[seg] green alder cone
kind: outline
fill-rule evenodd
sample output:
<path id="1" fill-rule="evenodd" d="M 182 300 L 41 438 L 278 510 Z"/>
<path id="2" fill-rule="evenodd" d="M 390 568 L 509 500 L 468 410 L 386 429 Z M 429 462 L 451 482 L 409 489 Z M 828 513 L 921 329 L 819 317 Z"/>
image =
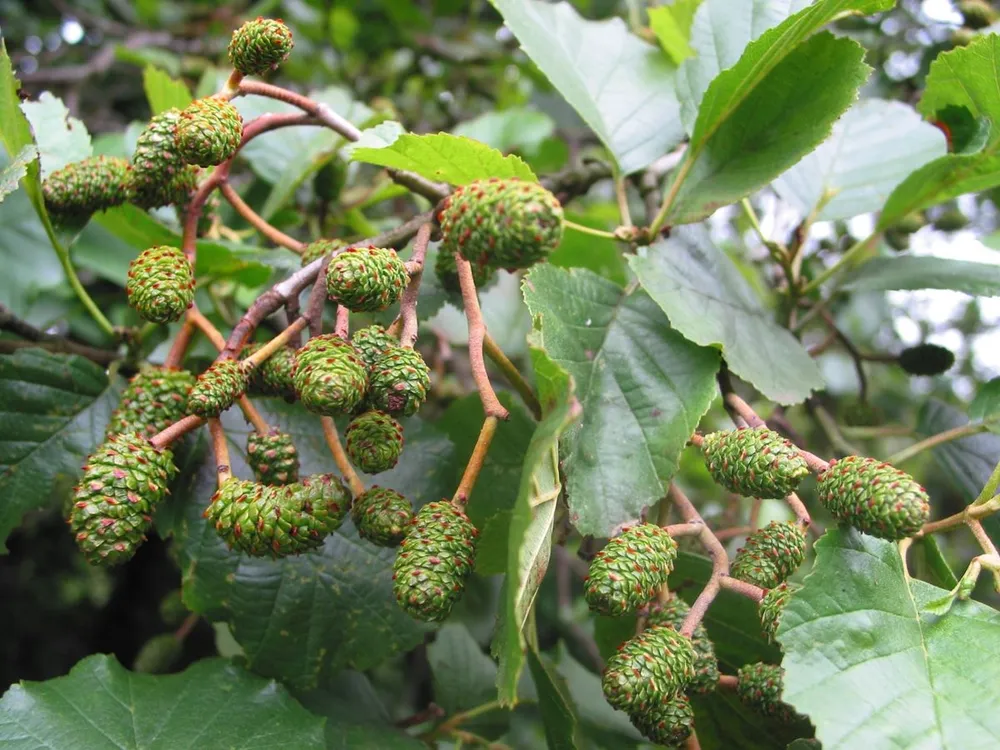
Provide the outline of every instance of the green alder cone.
<path id="1" fill-rule="evenodd" d="M 415 619 L 432 622 L 446 619 L 464 591 L 466 578 L 474 568 L 478 531 L 465 514 L 446 500 L 426 504 L 414 518 L 395 558 L 392 577 L 395 597 L 402 609 Z"/>
<path id="2" fill-rule="evenodd" d="M 926 219 L 922 212 L 919 211 L 908 214 L 900 219 L 891 229 L 904 235 L 908 235 L 918 232 L 926 223 Z"/>
<path id="3" fill-rule="evenodd" d="M 334 251 L 339 250 L 347 246 L 347 243 L 338 239 L 319 239 L 305 246 L 302 252 L 301 259 L 301 265 L 304 267 Z"/>
<path id="4" fill-rule="evenodd" d="M 352 519 L 361 537 L 377 546 L 388 547 L 397 547 L 408 533 L 413 517 L 412 509 L 409 501 L 401 494 L 393 490 L 373 485 L 371 488 L 354 499 L 351 509 Z"/>
<path id="5" fill-rule="evenodd" d="M 131 671 L 138 673 L 159 674 L 169 672 L 179 659 L 183 650 L 183 643 L 172 634 L 161 634 L 153 637 L 144 644 L 134 659 Z"/>
<path id="6" fill-rule="evenodd" d="M 380 312 L 399 300 L 409 281 L 405 266 L 393 250 L 371 246 L 349 248 L 333 257 L 327 267 L 326 280 L 328 298 L 354 312 Z"/>
<path id="7" fill-rule="evenodd" d="M 282 21 L 260 17 L 247 22 L 234 31 L 228 49 L 228 57 L 235 70 L 244 75 L 262 75 L 278 68 L 290 53 L 294 45 L 293 37 L 290 30 Z"/>
<path id="8" fill-rule="evenodd" d="M 710 693 L 716 689 L 720 676 L 718 664 L 713 645 L 703 624 L 699 623 L 692 634 L 691 641 L 695 653 L 694 670 L 695 675 L 687 688 L 687 692 L 700 693 Z M 647 619 L 647 626 L 659 625 L 671 627 L 679 632 L 691 608 L 682 600 L 675 596 L 663 604 L 650 609 Z"/>
<path id="9" fill-rule="evenodd" d="M 750 583 L 765 589 L 770 589 L 784 582 L 804 561 L 807 544 L 805 532 L 798 524 L 775 521 L 749 535 L 744 547 L 739 550 L 730 567 L 730 575 L 739 580 Z"/>
<path id="10" fill-rule="evenodd" d="M 956 208 L 952 208 L 947 210 L 934 220 L 933 225 L 937 230 L 948 232 L 954 232 L 964 228 L 969 224 L 969 219 L 963 212 Z"/>
<path id="11" fill-rule="evenodd" d="M 351 343 L 370 371 L 378 359 L 392 348 L 398 347 L 399 341 L 387 332 L 385 328 L 379 325 L 372 325 L 358 330 L 352 335 Z"/>
<path id="12" fill-rule="evenodd" d="M 312 337 L 296 354 L 296 368 L 294 376 L 294 385 L 304 407 L 311 412 L 327 416 L 332 416 L 352 412 L 364 399 L 368 386 L 368 373 L 363 361 L 351 344 L 332 334 Z"/>
<path id="13" fill-rule="evenodd" d="M 334 157 L 318 170 L 313 181 L 313 187 L 316 197 L 321 201 L 329 203 L 336 202 L 346 183 L 348 167 L 347 163 L 338 157 Z"/>
<path id="14" fill-rule="evenodd" d="M 865 533 L 892 541 L 914 536 L 928 520 L 930 512 L 929 499 L 924 489 L 910 475 L 876 459 L 856 456 L 831 461 L 828 469 L 819 475 L 817 489 L 819 500 L 834 517 Z"/>
<path id="15" fill-rule="evenodd" d="M 787 583 L 783 583 L 766 591 L 763 598 L 758 606 L 758 612 L 761 624 L 761 630 L 769 642 L 776 643 L 776 635 L 782 613 L 791 595 L 791 590 Z"/>
<path id="16" fill-rule="evenodd" d="M 189 413 L 205 418 L 217 417 L 234 403 L 247 389 L 249 382 L 247 371 L 240 362 L 228 359 L 215 362 L 206 371 L 199 375 L 189 395 L 187 409 Z"/>
<path id="17" fill-rule="evenodd" d="M 694 713 L 689 700 L 685 695 L 679 694 L 652 706 L 629 716 L 634 727 L 647 739 L 656 744 L 672 748 L 680 747 L 692 734 L 694 723 Z"/>
<path id="18" fill-rule="evenodd" d="M 349 424 L 345 432 L 346 452 L 353 465 L 366 474 L 374 475 L 389 470 L 395 466 L 402 451 L 404 442 L 402 426 L 386 413 L 378 411 L 368 411 L 354 418 Z"/>
<path id="19" fill-rule="evenodd" d="M 273 428 L 268 434 L 264 435 L 254 432 L 249 433 L 247 444 L 247 460 L 258 482 L 267 485 L 287 485 L 297 482 L 299 478 L 299 458 L 291 436 Z"/>
<path id="20" fill-rule="evenodd" d="M 243 119 L 239 112 L 230 102 L 214 97 L 206 97 L 194 101 L 180 113 L 175 132 L 175 144 L 177 152 L 186 163 L 204 167 L 218 165 L 232 157 L 239 148 L 243 134 Z"/>
<path id="21" fill-rule="evenodd" d="M 430 371 L 419 352 L 412 349 L 395 346 L 383 353 L 372 366 L 368 400 L 369 407 L 394 415 L 411 416 L 417 412 L 426 399 L 430 384 Z"/>
<path id="22" fill-rule="evenodd" d="M 898 364 L 903 370 L 912 375 L 923 376 L 934 376 L 945 372 L 955 364 L 955 357 L 953 352 L 944 347 L 932 344 L 924 344 L 904 349 L 899 355 Z"/>
<path id="23" fill-rule="evenodd" d="M 513 179 L 493 179 L 474 182 L 456 189 L 444 202 L 438 218 L 442 231 L 441 253 L 459 253 L 475 266 L 514 269 L 525 268 L 545 259 L 560 244 L 564 226 L 562 207 L 554 195 L 539 184 Z"/>
<path id="24" fill-rule="evenodd" d="M 294 384 L 294 373 L 296 365 L 296 349 L 286 346 L 278 349 L 251 373 L 248 392 L 255 395 L 280 397 L 291 403 L 297 399 Z M 254 344 L 244 347 L 241 354 L 241 359 L 246 359 L 260 349 L 263 344 Z"/>
<path id="25" fill-rule="evenodd" d="M 605 698 L 611 706 L 631 714 L 645 711 L 667 699 L 682 693 L 695 677 L 694 664 L 696 655 L 691 641 L 669 626 L 658 625 L 646 628 L 642 633 L 625 642 L 607 662 L 602 678 L 602 686 Z"/>
<path id="26" fill-rule="evenodd" d="M 185 370 L 149 366 L 131 378 L 122 395 L 118 406 L 111 416 L 106 432 L 106 437 L 123 432 L 135 432 L 151 437 L 185 416 L 189 392 L 195 381 L 194 375 Z"/>
<path id="27" fill-rule="evenodd" d="M 181 111 L 174 107 L 153 117 L 150 122 L 138 137 L 129 175 L 129 184 L 132 202 L 146 210 L 176 203 L 184 204 L 196 187 L 198 171 L 195 167 L 186 165 L 177 150 L 175 143 L 175 131 L 180 119 Z"/>
<path id="28" fill-rule="evenodd" d="M 656 524 L 642 523 L 625 529 L 609 541 L 602 551 L 597 554 L 591 563 L 585 585 L 585 597 L 592 610 L 605 615 L 618 616 L 637 611 L 656 597 L 659 591 L 666 583 L 677 554 L 677 545 L 667 532 Z"/>
<path id="29" fill-rule="evenodd" d="M 707 467 L 714 480 L 730 491 L 743 496 L 770 499 L 784 498 L 795 490 L 802 479 L 809 474 L 808 465 L 792 444 L 777 433 L 764 427 L 719 431 L 705 435 L 702 447 Z"/>
<path id="30" fill-rule="evenodd" d="M 132 198 L 129 176 L 129 162 L 125 159 L 98 155 L 67 165 L 48 176 L 42 184 L 42 191 L 47 210 L 56 222 L 62 224 L 83 224 L 96 212 L 128 202 Z"/>
<path id="31" fill-rule="evenodd" d="M 145 320 L 156 323 L 166 323 L 178 321 L 193 303 L 194 298 L 195 280 L 192 265 L 180 249 L 169 246 L 156 246 L 143 251 L 130 263 L 127 276 L 126 289 L 129 304 Z"/>
<path id="32" fill-rule="evenodd" d="M 328 474 L 308 476 L 300 483 L 281 486 L 268 486 L 235 478 L 229 478 L 215 494 L 204 514 L 227 545 L 250 556 L 279 558 L 302 553 L 322 546 L 324 539 L 341 525 L 349 507 L 350 495 L 338 477 Z"/>
<path id="33" fill-rule="evenodd" d="M 790 723 L 801 717 L 792 706 L 782 702 L 784 670 L 779 666 L 759 662 L 747 665 L 739 669 L 737 675 L 737 694 L 741 702 L 762 715 L 774 718 L 785 723 Z"/>
<path id="34" fill-rule="evenodd" d="M 178 588 L 172 591 L 163 597 L 160 602 L 158 608 L 158 613 L 163 623 L 169 627 L 175 627 L 181 624 L 190 612 L 183 602 L 182 593 L 182 589 Z"/>
<path id="35" fill-rule="evenodd" d="M 70 528 L 87 561 L 95 565 L 115 565 L 129 560 L 145 538 L 145 533 L 151 526 L 153 509 L 168 493 L 168 485 L 176 470 L 170 450 L 154 448 L 144 436 L 134 432 L 115 434 L 108 439 L 87 459 L 80 482 L 75 489 L 69 519 Z"/>
<path id="36" fill-rule="evenodd" d="M 461 294 L 461 290 L 456 261 L 453 253 L 446 252 L 442 249 L 438 252 L 435 262 L 435 272 L 443 288 L 448 292 L 456 295 Z M 471 264 L 473 278 L 476 288 L 481 291 L 489 287 L 497 279 L 496 268 L 487 265 Z"/>

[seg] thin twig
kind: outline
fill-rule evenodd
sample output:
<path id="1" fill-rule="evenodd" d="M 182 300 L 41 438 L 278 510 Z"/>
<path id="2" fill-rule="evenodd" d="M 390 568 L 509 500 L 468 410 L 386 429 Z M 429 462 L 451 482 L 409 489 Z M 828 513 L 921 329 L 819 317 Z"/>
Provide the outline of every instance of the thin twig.
<path id="1" fill-rule="evenodd" d="M 354 498 L 365 492 L 365 487 L 350 462 L 342 446 L 336 426 L 332 418 L 327 416 L 322 416 L 321 422 L 325 438 L 329 449 L 342 475 L 348 483 Z"/>
<path id="2" fill-rule="evenodd" d="M 307 302 L 305 316 L 309 324 L 309 336 L 314 337 L 322 334 L 323 326 L 323 316 L 327 295 L 327 288 L 326 277 L 331 256 L 327 255 L 322 261 L 315 281 Z"/>
<path id="3" fill-rule="evenodd" d="M 305 244 L 280 231 L 253 210 L 238 194 L 228 182 L 221 182 L 218 187 L 223 196 L 241 216 L 259 232 L 275 244 L 286 248 L 296 253 L 301 254 L 304 248 Z"/>
<path id="4" fill-rule="evenodd" d="M 942 444 L 986 431 L 988 427 L 982 423 L 970 423 L 947 430 L 928 437 L 890 456 L 886 462 L 895 466 L 912 458 L 924 451 Z"/>
<path id="5" fill-rule="evenodd" d="M 732 591 L 750 599 L 758 604 L 763 598 L 765 590 L 755 585 L 732 577 L 724 574 L 720 579 L 720 584 L 722 588 Z"/>
<path id="6" fill-rule="evenodd" d="M 208 423 L 211 439 L 211 443 L 216 466 L 217 484 L 220 488 L 232 475 L 231 465 L 226 435 L 218 418 L 209 418 Z"/>
<path id="7" fill-rule="evenodd" d="M 156 448 L 164 448 L 184 435 L 200 426 L 205 421 L 202 417 L 194 415 L 190 415 L 184 417 L 152 437 L 150 440 L 151 445 Z"/>
<path id="8" fill-rule="evenodd" d="M 185 316 L 180 328 L 162 365 L 167 368 L 179 368 L 182 363 L 191 339 L 195 330 L 195 326 L 189 317 Z"/>
<path id="9" fill-rule="evenodd" d="M 343 305 L 337 305 L 336 316 L 334 330 L 334 334 L 345 341 L 349 340 L 350 332 L 350 310 Z"/>
<path id="10" fill-rule="evenodd" d="M 542 416 L 542 407 L 533 389 L 524 377 L 502 350 L 489 333 L 485 330 L 483 342 L 484 353 L 502 372 L 510 384 L 519 394 L 532 413 L 536 420 L 540 420 Z"/>
<path id="11" fill-rule="evenodd" d="M 472 454 L 466 466 L 458 487 L 451 501 L 456 507 L 464 508 L 468 501 L 484 463 L 498 424 L 498 418 L 492 414 L 485 418 Z"/>
<path id="12" fill-rule="evenodd" d="M 417 338 L 418 330 L 417 305 L 424 263 L 433 227 L 432 223 L 427 223 L 418 230 L 410 260 L 409 267 L 410 280 L 400 302 L 400 317 L 402 321 L 402 329 L 400 335 L 400 345 L 405 348 L 412 348 Z"/>
<path id="13" fill-rule="evenodd" d="M 434 703 L 430 703 L 426 708 L 408 717 L 395 721 L 394 726 L 399 729 L 406 729 L 420 725 L 430 721 L 439 719 L 444 717 L 446 713 L 443 708 Z"/>
<path id="14" fill-rule="evenodd" d="M 490 382 L 483 355 L 483 346 L 486 330 L 469 261 L 456 252 L 455 256 L 464 307 L 468 326 L 469 354 L 473 377 L 486 415 L 505 420 L 509 417 L 509 412 L 498 400 Z"/>
<path id="15" fill-rule="evenodd" d="M 307 326 L 307 320 L 303 317 L 298 317 L 276 336 L 262 346 L 250 356 L 242 360 L 245 367 L 256 368 L 269 358 L 279 349 L 285 346 L 293 339 Z"/>

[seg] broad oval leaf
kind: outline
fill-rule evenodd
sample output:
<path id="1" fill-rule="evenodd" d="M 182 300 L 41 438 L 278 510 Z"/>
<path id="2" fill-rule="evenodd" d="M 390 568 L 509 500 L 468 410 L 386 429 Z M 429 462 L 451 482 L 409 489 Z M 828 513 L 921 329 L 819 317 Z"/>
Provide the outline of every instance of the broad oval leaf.
<path id="1" fill-rule="evenodd" d="M 1000 436 L 988 433 L 980 433 L 941 443 L 930 450 L 936 461 L 967 503 L 973 501 L 987 482 L 994 468 L 1000 460 Z M 937 399 L 930 399 L 919 411 L 916 434 L 926 437 L 964 426 L 970 421 L 961 411 Z M 986 523 L 994 523 L 996 518 L 988 518 Z"/>
<path id="2" fill-rule="evenodd" d="M 21 104 L 21 108 L 30 123 L 35 142 L 38 148 L 42 179 L 70 163 L 80 161 L 92 155 L 91 138 L 84 124 L 76 118 L 72 117 L 61 99 L 46 91 L 39 96 L 37 101 L 27 101 Z"/>
<path id="3" fill-rule="evenodd" d="M 110 656 L 93 655 L 76 664 L 68 675 L 43 682 L 24 682 L 10 688 L 0 701 L 0 744 L 12 750 L 42 750 L 71 747 L 75 750 L 103 750 L 110 747 L 125 750 L 176 750 L 180 748 L 214 748 L 324 750 L 323 720 L 309 713 L 290 696 L 282 685 L 254 676 L 222 659 L 200 660 L 180 674 L 154 675 L 131 673 Z"/>
<path id="4" fill-rule="evenodd" d="M 816 544 L 817 559 L 812 571 L 786 607 L 777 636 L 785 652 L 785 701 L 810 717 L 826 750 L 865 748 L 994 748 L 1000 740 L 1000 714 L 995 709 L 995 693 L 983 688 L 1000 680 L 1000 613 L 975 601 L 955 602 L 946 615 L 933 614 L 930 604 L 948 593 L 921 581 L 907 578 L 896 545 L 847 529 L 830 530 Z"/>
<path id="5" fill-rule="evenodd" d="M 31 143 L 23 147 L 0 173 L 0 203 L 8 195 L 17 189 L 21 180 L 27 175 L 30 166 L 38 156 L 37 148 Z"/>
<path id="6" fill-rule="evenodd" d="M 147 65 L 143 71 L 143 87 L 153 115 L 159 114 L 172 108 L 185 109 L 193 100 L 192 94 L 184 82 L 170 77 L 166 72 L 152 65 Z"/>
<path id="7" fill-rule="evenodd" d="M 615 526 L 638 517 L 642 509 L 660 498 L 677 469 L 680 453 L 717 392 L 715 378 L 719 365 L 718 352 L 694 345 L 670 327 L 667 318 L 644 291 L 629 292 L 585 269 L 565 270 L 543 265 L 532 270 L 523 281 L 523 295 L 540 331 L 540 342 L 547 354 L 573 377 L 583 410 L 581 424 L 569 432 L 562 448 L 572 522 L 581 533 L 607 537 Z"/>
<path id="8" fill-rule="evenodd" d="M 692 25 L 701 0 L 676 0 L 671 4 L 651 7 L 648 9 L 649 25 L 661 47 L 676 65 L 697 53 L 691 43 Z"/>
<path id="9" fill-rule="evenodd" d="M 1000 296 L 1000 264 L 991 264 L 928 256 L 902 255 L 875 258 L 854 271 L 845 282 L 845 288 L 860 291 L 939 289 L 953 290 L 976 296 Z"/>
<path id="10" fill-rule="evenodd" d="M 970 420 L 986 423 L 991 431 L 995 432 L 1000 431 L 1000 396 L 1000 378 L 994 378 L 979 386 L 976 394 L 968 409 Z"/>

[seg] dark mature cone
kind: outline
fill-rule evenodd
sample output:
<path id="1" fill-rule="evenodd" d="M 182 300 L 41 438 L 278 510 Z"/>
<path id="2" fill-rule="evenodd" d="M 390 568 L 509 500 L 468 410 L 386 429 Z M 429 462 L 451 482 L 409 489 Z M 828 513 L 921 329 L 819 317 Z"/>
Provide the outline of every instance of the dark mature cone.
<path id="1" fill-rule="evenodd" d="M 345 433 L 346 451 L 353 465 L 365 473 L 374 475 L 393 468 L 399 459 L 404 443 L 402 426 L 389 415 L 379 411 L 368 411 L 354 418 L 348 426 Z"/>
<path id="2" fill-rule="evenodd" d="M 49 175 L 42 184 L 43 197 L 49 213 L 59 223 L 82 224 L 94 213 L 126 202 L 131 199 L 128 161 L 122 158 L 97 156 L 67 165 Z"/>
<path id="3" fill-rule="evenodd" d="M 607 662 L 602 678 L 602 686 L 605 698 L 611 706 L 633 714 L 645 711 L 667 699 L 683 692 L 694 678 L 694 663 L 696 655 L 690 640 L 668 626 L 648 627 L 640 634 L 625 642 Z"/>
<path id="4" fill-rule="evenodd" d="M 404 496 L 393 490 L 375 485 L 354 499 L 351 509 L 352 519 L 361 537 L 376 545 L 386 547 L 397 547 L 409 531 L 413 516 L 410 503 Z"/>
<path id="5" fill-rule="evenodd" d="M 155 636 L 146 642 L 140 649 L 133 662 L 131 671 L 138 673 L 157 674 L 168 672 L 180 658 L 183 648 L 183 642 L 171 633 Z"/>
<path id="6" fill-rule="evenodd" d="M 692 646 L 695 652 L 694 671 L 695 676 L 688 686 L 688 692 L 709 693 L 715 690 L 720 676 L 718 664 L 713 645 L 703 624 L 699 623 L 691 637 Z M 662 605 L 652 608 L 647 619 L 647 626 L 660 625 L 667 626 L 679 631 L 690 609 L 684 601 L 675 596 Z"/>
<path id="7" fill-rule="evenodd" d="M 737 694 L 741 702 L 761 714 L 789 724 L 800 717 L 793 707 L 781 701 L 783 690 L 783 681 L 784 671 L 780 666 L 757 662 L 753 664 L 746 665 L 738 670 Z"/>
<path id="8" fill-rule="evenodd" d="M 299 478 L 299 458 L 291 436 L 274 428 L 269 434 L 262 435 L 254 431 L 249 434 L 247 445 L 247 456 L 248 462 L 258 482 L 267 485 L 287 485 L 297 482 Z"/>
<path id="9" fill-rule="evenodd" d="M 411 416 L 417 412 L 425 400 L 430 386 L 430 372 L 421 355 L 415 350 L 396 346 L 386 351 L 372 366 L 368 398 L 369 407 L 395 415 Z"/>
<path id="10" fill-rule="evenodd" d="M 705 435 L 702 447 L 707 467 L 714 480 L 732 492 L 743 496 L 776 499 L 785 497 L 795 490 L 800 481 L 810 473 L 806 462 L 791 443 L 766 427 L 720 431 Z"/>
<path id="11" fill-rule="evenodd" d="M 347 243 L 339 239 L 319 239 L 305 246 L 302 252 L 301 259 L 301 265 L 304 267 L 316 260 L 332 252 L 347 246 Z"/>
<path id="12" fill-rule="evenodd" d="M 124 432 L 136 432 L 151 437 L 185 416 L 188 394 L 195 381 L 194 377 L 189 371 L 158 367 L 147 367 L 131 378 L 121 398 L 117 409 L 112 413 L 105 437 Z"/>
<path id="13" fill-rule="evenodd" d="M 765 589 L 773 588 L 786 580 L 803 562 L 807 546 L 807 540 L 804 532 L 798 524 L 775 521 L 749 535 L 744 547 L 739 550 L 730 567 L 730 575 L 736 579 L 750 583 Z"/>
<path id="14" fill-rule="evenodd" d="M 948 232 L 954 232 L 962 229 L 968 225 L 969 219 L 963 212 L 956 208 L 945 210 L 938 218 L 934 220 L 933 225 L 937 230 Z"/>
<path id="15" fill-rule="evenodd" d="M 180 156 L 186 163 L 206 167 L 220 164 L 233 156 L 239 148 L 243 134 L 243 120 L 238 110 L 228 101 L 213 96 L 195 100 L 181 112 L 175 131 L 175 146 Z"/>
<path id="16" fill-rule="evenodd" d="M 991 25 L 998 20 L 998 13 L 987 0 L 962 0 L 958 4 L 958 10 L 962 14 L 965 26 L 971 29 L 981 29 Z"/>
<path id="17" fill-rule="evenodd" d="M 637 611 L 656 597 L 661 587 L 665 585 L 677 554 L 677 545 L 664 529 L 655 524 L 643 523 L 625 529 L 609 541 L 602 551 L 597 554 L 591 563 L 585 585 L 585 597 L 591 609 L 602 614 L 618 616 Z"/>
<path id="18" fill-rule="evenodd" d="M 370 370 L 378 359 L 389 350 L 398 346 L 398 340 L 386 332 L 385 328 L 379 325 L 373 325 L 357 330 L 352 337 L 351 342 L 368 369 Z"/>
<path id="19" fill-rule="evenodd" d="M 633 726 L 647 739 L 655 744 L 673 748 L 679 747 L 692 735 L 694 720 L 694 713 L 689 700 L 684 694 L 673 697 L 629 716 Z"/>
<path id="20" fill-rule="evenodd" d="M 193 303 L 195 283 L 192 265 L 180 249 L 169 246 L 156 246 L 142 251 L 129 265 L 126 284 L 128 302 L 143 319 L 156 323 L 166 323 L 178 321 Z"/>
<path id="21" fill-rule="evenodd" d="M 295 389 L 307 410 L 326 416 L 332 416 L 353 411 L 362 401 L 368 388 L 368 372 L 363 362 L 351 344 L 332 334 L 313 337 L 297 352 L 294 379 Z"/>
<path id="22" fill-rule="evenodd" d="M 291 31 L 281 20 L 259 18 L 246 22 L 233 33 L 228 49 L 229 60 L 235 69 L 243 75 L 262 75 L 277 68 L 288 56 L 294 45 Z"/>
<path id="23" fill-rule="evenodd" d="M 326 536 L 339 528 L 348 510 L 351 496 L 338 477 L 326 474 L 309 476 L 299 483 L 282 486 L 267 486 L 230 477 L 216 493 L 204 514 L 228 546 L 255 557 L 270 556 L 276 558 L 299 554 L 321 546 Z"/>
<path id="24" fill-rule="evenodd" d="M 758 607 L 758 612 L 761 623 L 762 632 L 771 643 L 776 643 L 776 634 L 782 613 L 791 595 L 791 590 L 787 583 L 782 583 L 766 592 Z"/>
<path id="25" fill-rule="evenodd" d="M 351 247 L 333 257 L 328 265 L 326 277 L 327 292 L 330 299 L 354 312 L 376 312 L 384 310 L 399 300 L 410 279 L 404 265 L 393 250 L 371 246 L 364 247 Z"/>
<path id="26" fill-rule="evenodd" d="M 131 200 L 140 207 L 149 209 L 186 201 L 195 188 L 197 180 L 197 168 L 186 165 L 177 151 L 174 136 L 176 127 L 180 120 L 180 110 L 173 108 L 155 116 L 139 135 L 129 174 L 129 184 L 132 194 Z"/>
<path id="27" fill-rule="evenodd" d="M 75 489 L 69 524 L 78 544 L 89 563 L 114 565 L 129 560 L 145 538 L 145 533 L 151 525 L 153 508 L 168 494 L 168 484 L 176 471 L 170 450 L 154 448 L 146 438 L 134 432 L 116 434 L 108 439 L 87 459 L 80 482 Z"/>
<path id="28" fill-rule="evenodd" d="M 446 619 L 464 591 L 465 580 L 474 567 L 478 531 L 465 514 L 446 500 L 426 504 L 413 519 L 409 531 L 396 556 L 393 569 L 393 586 L 396 599 L 400 606 L 415 619 L 426 621 L 440 621 Z"/>
<path id="29" fill-rule="evenodd" d="M 188 412 L 205 418 L 216 417 L 231 406 L 237 398 L 247 391 L 248 383 L 248 374 L 239 362 L 232 360 L 222 360 L 214 363 L 198 377 L 190 393 L 187 408 Z"/>
<path id="30" fill-rule="evenodd" d="M 448 292 L 456 295 L 462 293 L 454 253 L 439 250 L 435 262 L 435 272 L 443 288 Z M 496 280 L 496 269 L 490 265 L 471 264 L 473 279 L 477 289 L 481 291 L 487 288 Z"/>
<path id="31" fill-rule="evenodd" d="M 280 348 L 254 370 L 250 376 L 248 392 L 255 395 L 280 397 L 291 403 L 298 399 L 294 386 L 294 373 L 296 365 L 296 350 L 288 346 Z M 241 361 L 246 359 L 261 348 L 262 344 L 254 344 L 244 347 L 241 353 Z"/>
<path id="32" fill-rule="evenodd" d="M 457 188 L 444 202 L 438 218 L 442 231 L 441 253 L 459 252 L 476 267 L 490 266 L 511 269 L 526 268 L 546 258 L 560 243 L 563 231 L 563 210 L 555 196 L 539 184 L 513 179 L 493 179 L 479 181 Z"/>
<path id="33" fill-rule="evenodd" d="M 903 370 L 912 375 L 923 376 L 932 376 L 940 374 L 951 368 L 955 362 L 955 356 L 949 349 L 933 344 L 924 344 L 905 349 L 899 354 L 898 363 Z"/>
<path id="34" fill-rule="evenodd" d="M 913 536 L 928 521 L 930 510 L 929 499 L 924 489 L 909 475 L 886 463 L 868 457 L 851 456 L 831 462 L 828 469 L 819 475 L 817 491 L 819 499 L 835 518 L 848 523 L 863 532 L 893 541 Z"/>

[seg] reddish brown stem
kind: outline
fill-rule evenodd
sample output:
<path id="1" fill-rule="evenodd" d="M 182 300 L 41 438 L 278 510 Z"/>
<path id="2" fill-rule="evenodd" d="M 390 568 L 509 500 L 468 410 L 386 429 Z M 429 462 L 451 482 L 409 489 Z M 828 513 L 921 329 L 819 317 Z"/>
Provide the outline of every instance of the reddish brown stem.
<path id="1" fill-rule="evenodd" d="M 485 363 L 483 346 L 486 329 L 482 316 L 470 263 L 456 252 L 455 256 L 468 329 L 470 363 L 474 380 L 486 415 L 505 420 L 509 417 L 509 413 L 498 400 L 490 382 Z"/>
<path id="2" fill-rule="evenodd" d="M 310 337 L 322 335 L 323 325 L 323 317 L 327 295 L 326 276 L 331 256 L 327 255 L 322 261 L 306 305 L 305 317 L 308 321 Z"/>
<path id="3" fill-rule="evenodd" d="M 799 524 L 805 529 L 809 527 L 812 522 L 810 514 L 805 505 L 796 493 L 792 492 L 786 497 L 786 501 L 794 513 Z"/>
<path id="4" fill-rule="evenodd" d="M 749 427 L 754 428 L 766 427 L 766 422 L 760 417 L 756 413 L 741 397 L 734 393 L 728 393 L 725 397 L 726 404 L 733 409 L 745 420 Z"/>
<path id="5" fill-rule="evenodd" d="M 726 575 L 720 578 L 720 584 L 722 588 L 732 591 L 752 600 L 758 604 L 763 598 L 765 591 L 756 585 L 739 580 Z"/>
<path id="6" fill-rule="evenodd" d="M 394 727 L 401 729 L 405 729 L 420 725 L 430 721 L 439 719 L 444 717 L 446 713 L 441 707 L 431 702 L 425 709 L 410 716 L 395 722 Z"/>
<path id="7" fill-rule="evenodd" d="M 428 223 L 420 228 L 417 233 L 411 258 L 408 264 L 410 277 L 409 282 L 400 302 L 400 317 L 402 321 L 402 329 L 400 335 L 400 346 L 408 348 L 412 348 L 417 338 L 418 328 L 417 307 L 419 288 L 421 282 L 424 262 L 432 230 L 432 224 Z"/>
<path id="8" fill-rule="evenodd" d="M 232 186 L 227 182 L 222 182 L 219 186 L 220 191 L 224 197 L 241 216 L 259 232 L 275 244 L 286 248 L 301 255 L 305 244 L 293 238 L 277 229 L 255 212 L 249 205 L 245 203 Z"/>
<path id="9" fill-rule="evenodd" d="M 308 321 L 303 317 L 299 317 L 289 324 L 286 328 L 256 351 L 250 356 L 243 360 L 244 365 L 248 367 L 254 368 L 258 367 L 275 353 L 279 349 L 284 346 L 302 330 L 306 327 Z"/>
<path id="10" fill-rule="evenodd" d="M 738 678 L 734 675 L 720 675 L 718 685 L 721 689 L 730 690 L 736 690 L 738 683 Z"/>
<path id="11" fill-rule="evenodd" d="M 200 615 L 196 613 L 190 613 L 181 624 L 175 632 L 173 637 L 179 642 L 183 642 L 188 636 L 197 624 L 200 619 Z"/>
<path id="12" fill-rule="evenodd" d="M 464 508 L 468 501 L 484 463 L 498 424 L 498 417 L 492 416 L 486 416 L 472 454 L 467 464 L 459 485 L 452 499 L 452 503 L 460 508 Z"/>
<path id="13" fill-rule="evenodd" d="M 688 536 L 695 536 L 700 535 L 703 525 L 696 523 L 681 523 L 668 525 L 663 527 L 666 532 L 673 538 Z"/>
<path id="14" fill-rule="evenodd" d="M 211 439 L 212 450 L 216 465 L 217 483 L 220 488 L 232 475 L 228 445 L 225 433 L 218 418 L 210 418 L 208 422 Z"/>
<path id="15" fill-rule="evenodd" d="M 350 487 L 353 497 L 357 497 L 365 492 L 365 487 L 350 462 L 344 450 L 335 424 L 332 418 L 323 416 L 321 422 L 324 434 L 329 450 L 342 475 Z"/>
<path id="16" fill-rule="evenodd" d="M 719 530 L 714 532 L 717 539 L 721 541 L 740 536 L 748 535 L 753 530 L 748 524 L 747 526 L 740 526 Z"/>
<path id="17" fill-rule="evenodd" d="M 150 439 L 150 443 L 156 448 L 165 448 L 173 442 L 199 426 L 204 422 L 203 418 L 193 415 L 189 415 L 172 424 Z"/>
<path id="18" fill-rule="evenodd" d="M 182 323 L 166 357 L 163 364 L 164 368 L 179 368 L 183 362 L 186 352 L 195 329 L 194 325 L 187 316 Z"/>
<path id="19" fill-rule="evenodd" d="M 349 340 L 350 328 L 350 310 L 342 305 L 338 305 L 336 313 L 336 318 L 334 332 L 338 337 L 344 340 Z"/>

